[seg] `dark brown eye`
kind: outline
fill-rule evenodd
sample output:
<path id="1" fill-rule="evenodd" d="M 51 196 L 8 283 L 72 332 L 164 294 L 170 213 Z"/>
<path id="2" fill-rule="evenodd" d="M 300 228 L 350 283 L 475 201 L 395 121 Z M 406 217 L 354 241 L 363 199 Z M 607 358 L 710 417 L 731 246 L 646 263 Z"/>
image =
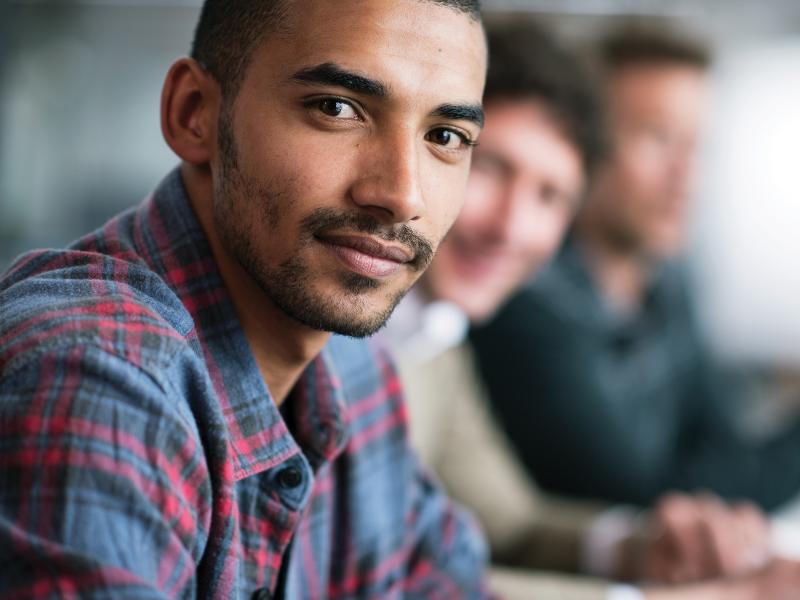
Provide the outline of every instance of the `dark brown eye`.
<path id="1" fill-rule="evenodd" d="M 335 117 L 341 115 L 345 108 L 345 103 L 338 100 L 332 99 L 325 99 L 319 102 L 319 106 L 320 110 L 327 115 Z"/>
<path id="2" fill-rule="evenodd" d="M 455 136 L 451 131 L 441 129 L 433 132 L 432 137 L 435 142 L 445 146 L 449 144 Z"/>
<path id="3" fill-rule="evenodd" d="M 448 149 L 460 149 L 464 147 L 472 145 L 466 136 L 454 130 L 446 128 L 437 128 L 432 130 L 426 135 L 426 139 L 433 143 Z"/>
<path id="4" fill-rule="evenodd" d="M 316 101 L 316 109 L 328 117 L 339 119 L 358 119 L 359 116 L 354 107 L 347 101 L 337 98 L 324 98 Z"/>

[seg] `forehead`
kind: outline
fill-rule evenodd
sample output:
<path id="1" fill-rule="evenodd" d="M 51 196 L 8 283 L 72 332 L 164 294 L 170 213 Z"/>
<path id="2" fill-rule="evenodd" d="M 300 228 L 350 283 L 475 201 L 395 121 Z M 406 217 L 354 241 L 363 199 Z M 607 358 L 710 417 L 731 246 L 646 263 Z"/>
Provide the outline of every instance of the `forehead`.
<path id="1" fill-rule="evenodd" d="M 482 137 L 497 138 L 497 142 L 501 143 L 505 141 L 505 130 L 525 131 L 527 135 L 536 134 L 551 135 L 562 137 L 559 125 L 544 103 L 536 99 L 523 98 L 521 99 L 499 99 L 488 101 L 484 107 L 486 123 Z"/>
<path id="2" fill-rule="evenodd" d="M 517 163 L 518 167 L 538 171 L 553 170 L 564 173 L 568 177 L 572 178 L 575 172 L 580 170 L 580 150 L 567 135 L 546 104 L 538 100 L 525 98 L 517 100 L 496 100 L 488 102 L 484 108 L 486 119 L 479 149 L 489 149 L 493 152 L 502 153 L 507 160 Z"/>
<path id="3" fill-rule="evenodd" d="M 481 25 L 465 14 L 433 2 L 413 0 L 295 0 L 290 2 L 285 26 L 277 33 L 268 34 L 265 40 L 254 53 L 250 70 L 267 71 L 277 77 L 289 77 L 302 68 L 325 63 L 332 63 L 382 81 L 392 94 L 413 96 L 422 93 L 438 92 L 449 101 L 458 100 L 478 104 L 482 94 L 486 68 L 486 49 Z"/>
<path id="4" fill-rule="evenodd" d="M 675 113 L 688 114 L 699 114 L 703 108 L 707 85 L 707 74 L 702 69 L 688 65 L 668 63 L 644 63 L 621 68 L 611 78 L 610 94 L 613 101 L 612 106 L 617 112 L 626 113 L 633 117 L 642 114 L 662 115 L 666 118 Z"/>

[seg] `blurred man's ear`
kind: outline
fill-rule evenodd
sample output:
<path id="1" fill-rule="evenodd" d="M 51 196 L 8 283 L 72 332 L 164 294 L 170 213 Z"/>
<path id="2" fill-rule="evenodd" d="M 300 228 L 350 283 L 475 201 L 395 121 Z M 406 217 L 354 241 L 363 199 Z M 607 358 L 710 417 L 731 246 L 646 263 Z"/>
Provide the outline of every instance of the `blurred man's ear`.
<path id="1" fill-rule="evenodd" d="M 172 65 L 166 77 L 161 97 L 161 123 L 162 133 L 168 145 L 181 159 L 196 166 L 206 166 L 213 156 L 216 145 L 216 126 L 220 102 L 219 86 L 211 75 L 201 65 L 191 58 L 183 58 Z"/>

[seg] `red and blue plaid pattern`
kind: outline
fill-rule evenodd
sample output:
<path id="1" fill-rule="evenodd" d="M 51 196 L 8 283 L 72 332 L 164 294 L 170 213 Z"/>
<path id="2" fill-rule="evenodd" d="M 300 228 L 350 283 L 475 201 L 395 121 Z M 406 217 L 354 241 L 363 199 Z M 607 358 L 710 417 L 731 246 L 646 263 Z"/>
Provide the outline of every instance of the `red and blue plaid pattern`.
<path id="1" fill-rule="evenodd" d="M 305 373 L 279 412 L 261 378 L 202 231 L 190 207 L 178 170 L 164 180 L 152 197 L 64 251 L 38 251 L 21 257 L 0 282 L 0 598 L 239 598 L 284 596 L 288 598 L 453 598 L 482 596 L 483 544 L 468 518 L 451 504 L 421 470 L 408 446 L 400 385 L 390 361 L 375 344 L 335 336 Z"/>

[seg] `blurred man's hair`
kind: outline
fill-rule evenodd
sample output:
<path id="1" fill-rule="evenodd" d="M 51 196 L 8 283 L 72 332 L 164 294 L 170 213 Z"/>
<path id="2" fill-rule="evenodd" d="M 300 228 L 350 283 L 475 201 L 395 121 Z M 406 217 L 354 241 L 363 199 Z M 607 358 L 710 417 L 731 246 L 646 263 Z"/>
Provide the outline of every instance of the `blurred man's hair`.
<path id="1" fill-rule="evenodd" d="M 709 67 L 711 60 L 711 51 L 709 46 L 699 38 L 693 37 L 682 31 L 677 31 L 675 27 L 662 24 L 630 23 L 617 27 L 599 41 L 595 49 L 595 57 L 603 75 L 625 67 L 643 64 L 673 64 L 705 70 Z"/>
<path id="2" fill-rule="evenodd" d="M 279 30 L 285 25 L 292 0 L 205 0 L 196 28 L 191 51 L 191 56 L 209 70 L 220 85 L 225 98 L 230 99 L 236 96 L 253 53 L 267 34 Z M 464 13 L 478 22 L 481 18 L 479 0 L 420 0 L 443 5 Z"/>
<path id="3" fill-rule="evenodd" d="M 487 28 L 490 62 L 484 99 L 487 104 L 495 100 L 530 100 L 539 103 L 553 118 L 569 141 L 578 149 L 587 172 L 591 172 L 600 160 L 605 156 L 607 147 L 600 103 L 593 85 L 577 56 L 558 43 L 552 34 L 541 25 L 526 19 L 520 22 L 499 24 Z"/>

